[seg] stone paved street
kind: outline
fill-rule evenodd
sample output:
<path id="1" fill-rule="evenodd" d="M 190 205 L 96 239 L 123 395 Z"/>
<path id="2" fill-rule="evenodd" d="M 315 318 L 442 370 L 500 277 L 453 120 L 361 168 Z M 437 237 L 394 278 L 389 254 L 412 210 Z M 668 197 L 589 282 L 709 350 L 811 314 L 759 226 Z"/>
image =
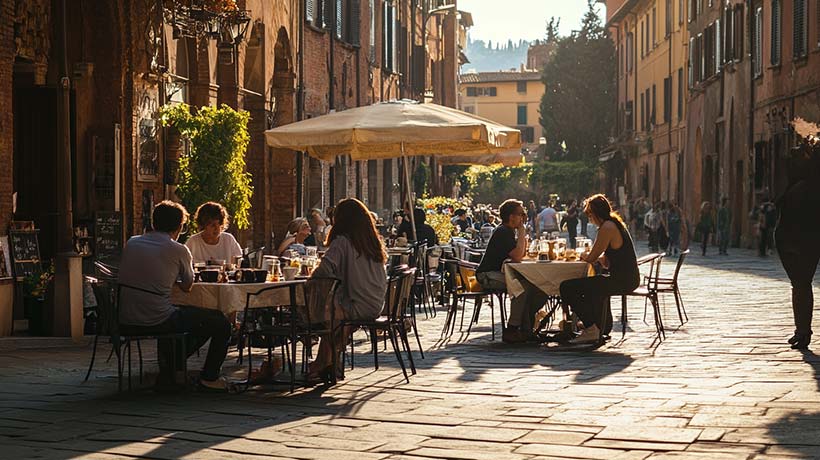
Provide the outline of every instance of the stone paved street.
<path id="1" fill-rule="evenodd" d="M 100 459 L 144 457 L 158 459 L 320 458 L 365 460 L 387 458 L 521 459 L 538 458 L 616 459 L 752 459 L 820 457 L 820 356 L 790 350 L 786 342 L 792 329 L 789 286 L 777 258 L 760 259 L 751 251 L 734 249 L 728 258 L 715 255 L 692 255 L 682 272 L 683 294 L 691 321 L 679 328 L 672 296 L 665 299 L 666 342 L 652 348 L 653 328 L 642 321 L 642 302 L 634 299 L 630 305 L 630 329 L 622 342 L 617 321 L 613 342 L 594 352 L 570 352 L 534 347 L 513 347 L 489 340 L 489 311 L 469 336 L 456 335 L 447 343 L 437 341 L 445 314 L 420 322 L 427 359 L 417 359 L 419 373 L 406 385 L 390 353 L 380 353 L 381 369 L 374 372 L 365 343 L 357 346 L 356 367 L 337 387 L 286 392 L 274 387 L 238 395 L 203 394 L 161 395 L 148 390 L 117 396 L 114 365 L 101 363 L 89 383 L 81 383 L 91 348 L 78 347 L 0 351 L 0 459 Z M 614 302 L 616 321 L 619 317 L 619 302 Z"/>

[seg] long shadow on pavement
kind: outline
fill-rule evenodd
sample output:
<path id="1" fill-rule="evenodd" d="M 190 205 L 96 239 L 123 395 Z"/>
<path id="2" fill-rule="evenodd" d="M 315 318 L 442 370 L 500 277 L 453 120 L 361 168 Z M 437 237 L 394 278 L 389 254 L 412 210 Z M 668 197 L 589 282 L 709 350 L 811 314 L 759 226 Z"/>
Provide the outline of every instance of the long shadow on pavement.
<path id="1" fill-rule="evenodd" d="M 787 414 L 768 426 L 768 433 L 770 437 L 777 440 L 778 450 L 774 455 L 796 455 L 802 458 L 820 458 L 820 411 L 798 410 Z M 810 350 L 802 351 L 802 360 L 812 368 L 816 389 L 813 393 L 805 392 L 805 400 L 815 406 L 820 400 L 820 357 Z"/>

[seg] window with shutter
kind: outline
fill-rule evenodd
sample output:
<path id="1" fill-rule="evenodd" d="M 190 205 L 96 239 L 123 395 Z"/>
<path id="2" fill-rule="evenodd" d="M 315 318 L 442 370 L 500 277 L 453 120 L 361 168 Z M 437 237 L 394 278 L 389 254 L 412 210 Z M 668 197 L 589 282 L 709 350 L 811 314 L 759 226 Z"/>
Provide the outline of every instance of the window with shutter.
<path id="1" fill-rule="evenodd" d="M 804 58 L 807 54 L 808 45 L 807 14 L 807 0 L 793 0 L 793 28 L 793 55 L 795 59 Z"/>
<path id="2" fill-rule="evenodd" d="M 376 0 L 369 0 L 368 6 L 370 9 L 370 64 L 376 64 L 376 22 Z"/>
<path id="3" fill-rule="evenodd" d="M 497 95 L 497 88 L 495 87 L 490 87 L 488 88 L 489 92 L 489 96 L 494 97 L 498 96 Z"/>
<path id="4" fill-rule="evenodd" d="M 656 99 L 656 86 L 654 83 L 652 86 L 652 90 L 651 109 L 649 113 L 651 114 L 651 123 L 653 126 L 657 124 L 656 119 L 656 106 L 657 108 Z"/>
<path id="5" fill-rule="evenodd" d="M 344 36 L 344 19 L 343 15 L 344 9 L 343 0 L 335 0 L 334 11 L 334 15 L 335 19 L 334 26 L 335 33 L 337 38 L 341 40 Z"/>
<path id="6" fill-rule="evenodd" d="M 520 125 L 526 125 L 527 123 L 527 105 L 525 104 L 519 104 L 517 107 L 517 124 Z"/>
<path id="7" fill-rule="evenodd" d="M 389 10 L 389 6 L 387 2 L 382 3 L 382 39 L 381 43 L 382 47 L 382 67 L 389 70 L 391 55 L 391 28 Z"/>
<path id="8" fill-rule="evenodd" d="M 625 120 L 626 130 L 633 131 L 634 127 L 634 118 L 635 114 L 633 112 L 633 105 L 635 104 L 630 100 L 626 102 L 624 117 L 625 115 Z"/>
<path id="9" fill-rule="evenodd" d="M 517 86 L 517 92 L 520 93 L 525 94 L 527 91 L 527 82 L 528 81 L 524 80 L 522 81 L 518 81 L 516 82 Z"/>
<path id="10" fill-rule="evenodd" d="M 646 122 L 646 112 L 645 97 L 644 93 L 640 93 L 640 101 L 641 117 L 640 115 L 641 122 L 640 127 L 641 125 L 641 130 L 645 130 Z"/>
<path id="11" fill-rule="evenodd" d="M 683 68 L 678 68 L 678 78 L 677 111 L 677 115 L 678 121 L 682 121 L 683 109 L 683 93 L 684 89 L 683 80 L 684 79 L 683 72 Z"/>
<path id="12" fill-rule="evenodd" d="M 321 28 L 330 28 L 333 22 L 333 2 L 336 0 L 319 0 L 322 4 L 322 21 Z"/>
<path id="13" fill-rule="evenodd" d="M 688 52 L 689 56 L 687 64 L 688 74 L 688 85 L 691 89 L 694 85 L 694 67 L 693 63 L 695 62 L 695 38 L 693 37 L 689 39 L 689 43 Z"/>
<path id="14" fill-rule="evenodd" d="M 721 32 L 721 22 L 718 18 L 715 23 L 715 30 L 713 38 L 713 47 L 715 55 L 714 63 L 715 73 L 720 73 L 721 69 L 722 61 L 722 51 L 720 42 Z"/>
<path id="15" fill-rule="evenodd" d="M 476 97 L 477 95 L 476 87 L 467 87 L 466 90 L 466 95 L 469 97 Z"/>
<path id="16" fill-rule="evenodd" d="M 398 47 L 397 43 L 398 33 L 397 29 L 398 27 L 398 21 L 396 12 L 397 10 L 395 4 L 391 4 L 390 7 L 391 33 L 391 69 L 394 73 L 398 71 L 398 54 L 397 56 Z"/>
<path id="17" fill-rule="evenodd" d="M 703 33 L 699 33 L 697 37 L 698 49 L 698 73 L 697 78 L 698 82 L 702 82 L 705 78 L 705 71 L 706 57 L 705 42 Z"/>
<path id="18" fill-rule="evenodd" d="M 770 59 L 771 65 L 776 66 L 781 64 L 781 37 L 782 33 L 781 26 L 781 0 L 772 0 L 771 5 L 771 36 L 770 40 L 771 54 Z"/>
<path id="19" fill-rule="evenodd" d="M 656 8 L 653 7 L 652 12 L 652 34 L 651 39 L 652 39 L 651 43 L 653 49 L 656 45 L 657 43 L 656 36 L 657 38 L 656 31 L 657 25 Z"/>
<path id="20" fill-rule="evenodd" d="M 684 0 L 678 0 L 678 20 L 679 18 L 678 24 L 682 26 L 684 19 L 684 13 L 685 15 L 684 8 Z"/>
<path id="21" fill-rule="evenodd" d="M 649 53 L 651 49 L 650 38 L 650 18 L 649 13 L 647 13 L 645 18 L 646 30 L 645 38 L 646 42 L 646 54 L 650 54 Z"/>
<path id="22" fill-rule="evenodd" d="M 346 23 L 346 41 L 351 44 L 357 46 L 361 44 L 360 35 L 360 18 L 361 14 L 360 5 L 360 0 L 348 0 L 347 3 L 346 14 L 347 18 Z"/>
<path id="23" fill-rule="evenodd" d="M 763 13 L 762 12 L 762 7 L 758 7 L 755 11 L 754 20 L 754 25 L 752 49 L 754 53 L 754 76 L 757 77 L 762 75 L 762 52 L 761 45 Z"/>
<path id="24" fill-rule="evenodd" d="M 634 59 L 634 34 L 631 32 L 627 34 L 627 48 L 626 53 L 627 69 L 628 73 L 632 71 Z"/>
<path id="25" fill-rule="evenodd" d="M 641 23 L 641 33 L 640 37 L 641 45 L 641 52 L 640 56 L 643 57 L 645 53 L 645 48 L 644 33 L 645 27 L 643 21 Z"/>
<path id="26" fill-rule="evenodd" d="M 668 38 L 672 32 L 673 24 L 673 0 L 666 0 L 665 5 L 665 37 Z"/>
<path id="27" fill-rule="evenodd" d="M 314 23 L 316 18 L 316 0 L 305 0 L 305 19 L 309 22 Z"/>
<path id="28" fill-rule="evenodd" d="M 663 120 L 666 124 L 671 121 L 672 87 L 672 82 L 671 77 L 664 78 L 663 111 Z"/>

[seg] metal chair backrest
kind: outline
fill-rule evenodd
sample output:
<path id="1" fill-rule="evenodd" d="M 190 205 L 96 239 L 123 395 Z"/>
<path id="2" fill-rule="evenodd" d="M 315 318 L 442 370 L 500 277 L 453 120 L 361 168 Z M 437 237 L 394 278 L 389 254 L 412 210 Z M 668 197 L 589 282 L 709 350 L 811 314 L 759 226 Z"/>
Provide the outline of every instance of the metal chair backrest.
<path id="1" fill-rule="evenodd" d="M 458 262 L 456 259 L 442 258 L 441 261 L 444 265 L 446 283 L 450 293 L 458 292 L 460 286 L 460 278 Z"/>
<path id="2" fill-rule="evenodd" d="M 300 320 L 305 324 L 310 325 L 331 322 L 334 320 L 335 303 L 334 300 L 340 283 L 338 279 L 334 278 L 320 278 L 312 277 L 306 281 L 303 287 L 304 299 L 304 308 L 298 309 Z"/>
<path id="3" fill-rule="evenodd" d="M 97 273 L 97 278 L 109 280 L 115 280 L 118 278 L 118 274 L 119 268 L 113 265 L 107 264 L 101 261 L 95 260 L 94 262 L 94 266 Z"/>
<path id="4" fill-rule="evenodd" d="M 432 247 L 427 250 L 425 258 L 424 274 L 430 273 L 438 271 L 439 264 L 441 257 L 442 251 L 440 247 Z"/>
<path id="5" fill-rule="evenodd" d="M 393 320 L 398 320 L 404 317 L 410 303 L 414 279 L 417 272 L 417 268 L 411 268 L 404 271 L 401 276 L 400 285 L 400 292 L 397 307 L 398 307 L 394 317 L 390 318 Z"/>
<path id="6" fill-rule="evenodd" d="M 473 290 L 477 283 L 474 284 L 470 282 L 471 278 L 475 279 L 476 273 L 476 269 L 478 268 L 478 264 L 470 261 L 462 260 L 458 260 L 458 271 L 462 288 L 466 292 L 478 292 Z"/>
<path id="7" fill-rule="evenodd" d="M 382 314 L 392 319 L 398 314 L 399 306 L 401 299 L 403 286 L 406 275 L 402 272 L 393 274 L 387 279 L 387 286 L 385 294 L 385 302 Z"/>
<path id="8" fill-rule="evenodd" d="M 676 266 L 673 276 L 673 283 L 677 283 L 678 278 L 680 270 L 687 255 L 689 254 L 690 250 L 688 249 L 680 253 Z"/>
<path id="9" fill-rule="evenodd" d="M 427 245 L 426 242 L 421 242 L 414 246 L 410 262 L 410 266 L 419 269 L 423 268 L 424 259 L 426 252 Z"/>
<path id="10" fill-rule="evenodd" d="M 661 263 L 665 255 L 664 253 L 657 253 L 655 258 L 651 261 L 651 265 L 649 271 L 649 275 L 647 279 L 647 288 L 651 291 L 657 291 L 660 274 Z"/>
<path id="11" fill-rule="evenodd" d="M 119 331 L 118 312 L 116 304 L 116 287 L 114 282 L 110 281 L 100 281 L 91 285 L 97 302 L 97 313 L 98 317 L 97 324 L 97 335 L 115 336 L 119 335 Z"/>
<path id="12" fill-rule="evenodd" d="M 465 249 L 465 259 L 470 262 L 479 263 L 483 257 L 484 252 L 467 249 L 466 251 Z"/>

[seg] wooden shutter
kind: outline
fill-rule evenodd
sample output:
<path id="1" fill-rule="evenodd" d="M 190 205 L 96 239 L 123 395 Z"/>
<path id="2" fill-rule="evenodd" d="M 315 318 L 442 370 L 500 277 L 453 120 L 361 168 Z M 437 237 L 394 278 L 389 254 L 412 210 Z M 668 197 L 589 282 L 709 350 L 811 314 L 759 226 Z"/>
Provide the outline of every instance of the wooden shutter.
<path id="1" fill-rule="evenodd" d="M 343 0 L 335 0 L 335 6 L 334 10 L 335 21 L 334 28 L 337 39 L 341 39 L 345 36 L 343 34 L 344 16 L 344 9 Z"/>
<path id="2" fill-rule="evenodd" d="M 713 47 L 715 55 L 714 64 L 716 70 L 715 73 L 719 73 L 721 68 L 722 62 L 722 58 L 721 35 L 721 20 L 717 19 L 715 23 L 715 32 L 713 38 Z"/>
<path id="3" fill-rule="evenodd" d="M 315 22 L 316 14 L 316 0 L 305 0 L 305 18 L 307 21 L 312 23 Z"/>
<path id="4" fill-rule="evenodd" d="M 772 65 L 779 65 L 781 61 L 781 37 L 782 33 L 781 24 L 781 0 L 772 0 L 771 5 L 771 35 L 770 44 L 771 48 L 770 59 Z"/>
<path id="5" fill-rule="evenodd" d="M 320 0 L 322 3 L 322 22 L 321 26 L 324 28 L 330 27 L 332 23 L 333 15 L 332 7 L 334 0 Z"/>
<path id="6" fill-rule="evenodd" d="M 758 7 L 755 11 L 754 21 L 753 48 L 755 62 L 754 63 L 754 76 L 758 76 L 762 74 L 762 52 L 761 48 L 762 26 L 762 7 Z"/>
<path id="7" fill-rule="evenodd" d="M 386 1 L 382 5 L 382 39 L 381 43 L 382 49 L 382 68 L 389 68 L 390 62 L 390 39 L 389 6 Z"/>
<path id="8" fill-rule="evenodd" d="M 806 4 L 806 0 L 793 0 L 793 51 L 794 49 L 793 56 L 796 58 L 801 58 L 807 55 L 807 31 Z"/>
<path id="9" fill-rule="evenodd" d="M 361 11 L 360 0 L 348 0 L 347 5 L 348 5 L 347 12 L 347 23 L 346 40 L 348 43 L 359 46 L 361 43 L 360 37 L 361 33 L 360 27 L 361 21 Z"/>
<path id="10" fill-rule="evenodd" d="M 397 53 L 398 49 L 397 42 L 398 34 L 397 27 L 398 25 L 396 11 L 396 5 L 391 3 L 390 8 L 390 15 L 391 37 L 391 70 L 395 73 L 398 69 L 398 57 Z"/>

